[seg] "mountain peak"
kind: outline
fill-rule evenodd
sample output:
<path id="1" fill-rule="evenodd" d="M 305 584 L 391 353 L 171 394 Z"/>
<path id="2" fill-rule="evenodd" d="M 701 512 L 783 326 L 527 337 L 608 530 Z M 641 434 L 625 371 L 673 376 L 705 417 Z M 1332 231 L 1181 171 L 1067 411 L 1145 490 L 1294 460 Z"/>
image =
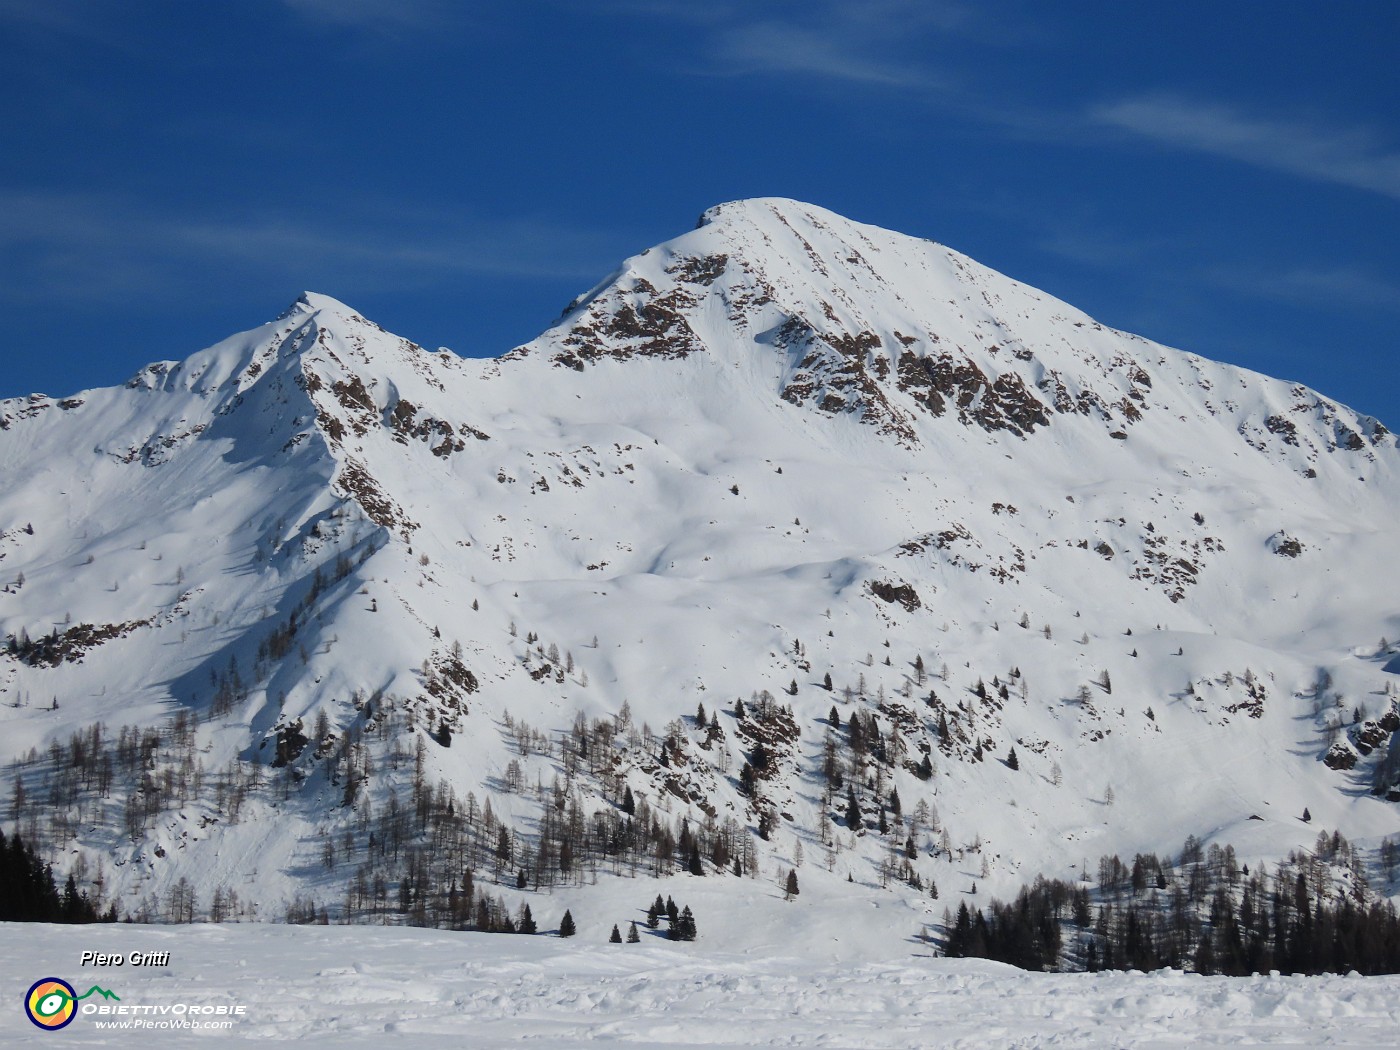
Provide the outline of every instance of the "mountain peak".
<path id="1" fill-rule="evenodd" d="M 1133 433 L 1165 448 L 1176 447 L 1193 428 L 1228 428 L 1232 438 L 1306 472 L 1319 451 L 1376 447 L 1387 432 L 1275 380 L 1249 380 L 1230 369 L 1106 327 L 1074 307 L 930 240 L 860 223 L 815 205 L 779 196 L 723 202 L 702 213 L 697 228 L 629 259 L 613 276 L 576 302 L 557 325 L 529 346 L 551 363 L 578 371 L 622 361 L 674 361 L 695 380 L 715 365 L 761 396 L 765 391 L 802 410 L 810 423 L 825 417 L 851 418 L 908 449 L 968 439 L 1030 438 L 1034 434 L 1077 434 L 1111 448 Z M 1298 446 L 1294 431 L 1317 411 L 1336 423 L 1315 448 Z M 1242 384 L 1255 396 L 1218 399 L 1211 391 Z"/>
<path id="2" fill-rule="evenodd" d="M 807 219 L 816 218 L 839 222 L 850 221 L 827 209 L 795 199 L 775 196 L 744 198 L 718 204 L 704 211 L 697 223 L 697 228 L 738 220 L 746 219 L 751 221 L 770 217 Z"/>
<path id="3" fill-rule="evenodd" d="M 306 289 L 278 316 L 277 320 L 286 320 L 297 316 L 324 313 L 337 314 L 350 319 L 363 319 L 359 312 L 343 302 L 331 296 Z"/>

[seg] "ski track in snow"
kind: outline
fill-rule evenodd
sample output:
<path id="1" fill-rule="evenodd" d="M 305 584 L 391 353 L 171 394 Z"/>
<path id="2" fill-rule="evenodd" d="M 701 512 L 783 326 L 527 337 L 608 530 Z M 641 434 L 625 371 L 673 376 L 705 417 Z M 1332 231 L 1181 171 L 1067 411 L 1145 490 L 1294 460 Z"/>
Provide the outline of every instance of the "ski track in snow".
<path id="1" fill-rule="evenodd" d="M 990 962 L 920 958 L 833 964 L 795 955 L 756 958 L 697 945 L 624 945 L 394 928 L 300 928 L 280 926 L 76 927 L 0 925 L 5 951 L 0 967 L 8 1008 L 0 1019 L 0 1046 L 186 1046 L 233 1040 L 297 1041 L 317 1046 L 438 1047 L 716 1047 L 795 1046 L 832 1048 L 975 1047 L 1393 1046 L 1400 1016 L 1400 977 L 1203 977 L 1178 973 L 1028 974 Z M 127 1004 L 237 1002 L 247 1009 L 231 1030 L 218 1032 L 103 1030 L 81 1015 L 57 1037 L 30 1026 L 18 1005 L 26 988 L 41 976 L 109 987 Z M 81 950 L 171 952 L 168 968 L 77 968 Z"/>

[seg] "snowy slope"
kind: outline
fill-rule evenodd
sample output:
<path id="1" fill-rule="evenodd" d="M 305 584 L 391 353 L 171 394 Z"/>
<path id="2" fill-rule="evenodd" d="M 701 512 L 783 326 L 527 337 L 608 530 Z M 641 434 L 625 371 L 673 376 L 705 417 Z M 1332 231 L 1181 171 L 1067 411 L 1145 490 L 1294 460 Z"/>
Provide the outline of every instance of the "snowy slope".
<path id="1" fill-rule="evenodd" d="M 18 813 L 64 868 L 78 857 L 123 907 L 163 896 L 182 875 L 201 889 L 232 885 L 274 919 L 298 893 L 337 908 L 349 871 L 320 863 L 325 839 L 358 834 L 411 779 L 419 740 L 425 777 L 484 804 L 529 843 L 556 777 L 588 812 L 615 811 L 626 786 L 670 820 L 737 820 L 766 874 L 793 864 L 797 844 L 839 893 L 882 881 L 879 866 L 914 836 L 920 877 L 961 892 L 973 879 L 1006 893 L 1038 872 L 1064 876 L 1105 852 L 1174 851 L 1187 834 L 1234 844 L 1244 857 L 1275 858 L 1334 827 L 1369 848 L 1400 828 L 1394 804 L 1370 791 L 1398 717 L 1386 639 L 1400 636 L 1397 441 L 1382 425 L 1306 389 L 1125 335 L 946 248 L 775 198 L 720 205 L 691 232 L 630 259 L 535 341 L 488 362 L 423 351 L 327 297 L 307 292 L 278 319 L 178 362 L 150 365 L 122 388 L 0 402 L 0 615 L 3 746 L 27 795 Z M 166 737 L 105 786 L 50 791 L 68 757 L 45 750 L 93 723 L 166 728 Z M 877 715 L 886 759 L 847 769 L 842 788 L 824 799 L 823 750 L 833 703 L 845 725 L 853 711 Z M 738 781 L 760 727 L 733 714 L 763 689 L 793 710 L 755 800 Z M 576 772 L 562 742 L 580 713 L 618 729 L 615 765 Z M 850 786 L 871 826 L 896 788 L 904 817 L 887 835 L 845 825 Z M 233 818 L 226 788 L 253 767 L 262 769 Z M 697 704 L 718 718 L 717 738 L 694 723 Z"/>

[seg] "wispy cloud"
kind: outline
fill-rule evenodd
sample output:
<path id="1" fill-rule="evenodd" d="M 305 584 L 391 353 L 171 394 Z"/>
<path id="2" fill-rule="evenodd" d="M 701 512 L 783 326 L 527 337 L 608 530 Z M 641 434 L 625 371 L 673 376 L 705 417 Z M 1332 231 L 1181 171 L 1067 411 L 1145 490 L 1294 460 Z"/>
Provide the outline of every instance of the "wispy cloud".
<path id="1" fill-rule="evenodd" d="M 36 3 L 31 0 L 0 0 L 0 22 L 23 28 L 28 28 L 63 34 L 86 33 L 86 21 L 80 16 L 82 12 L 78 5 L 60 0 Z"/>
<path id="2" fill-rule="evenodd" d="M 1206 281 L 1216 286 L 1256 298 L 1328 308 L 1359 308 L 1400 311 L 1400 285 L 1357 267 L 1342 266 L 1329 268 L 1295 268 L 1278 272 L 1237 267 L 1210 269 L 1203 275 Z"/>
<path id="3" fill-rule="evenodd" d="M 989 17 L 985 9 L 959 0 L 769 0 L 765 2 L 719 0 L 700 5 L 684 0 L 598 0 L 604 10 L 616 16 L 674 23 L 684 28 L 679 61 L 668 57 L 668 68 L 706 77 L 742 79 L 777 78 L 844 97 L 855 89 L 901 96 L 898 101 L 921 108 L 925 114 L 943 114 L 990 129 L 999 135 L 1025 141 L 1062 142 L 1071 134 L 1083 136 L 1083 117 L 1046 107 L 1040 99 L 1016 98 L 1003 79 L 987 80 L 988 61 L 972 62 L 971 54 L 991 55 L 1026 46 L 1031 41 L 1043 46 L 1033 26 Z"/>
<path id="4" fill-rule="evenodd" d="M 73 300 L 113 302 L 135 294 L 147 296 L 182 290 L 201 283 L 262 278 L 286 282 L 296 290 L 316 282 L 349 293 L 362 288 L 448 282 L 473 276 L 594 279 L 624 251 L 617 235 L 535 219 L 444 219 L 439 212 L 416 213 L 386 205 L 334 211 L 261 212 L 232 217 L 156 211 L 130 201 L 100 194 L 0 191 L 0 301 Z"/>
<path id="5" fill-rule="evenodd" d="M 1104 231 L 1088 232 L 1081 229 L 1060 228 L 1051 230 L 1033 243 L 1034 247 L 1045 254 L 1086 266 L 1102 268 L 1136 265 L 1160 248 L 1160 242 L 1154 243 L 1142 238 L 1115 237 Z"/>
<path id="6" fill-rule="evenodd" d="M 452 22 L 462 11 L 461 7 L 446 0 L 280 0 L 284 5 L 307 20 L 321 24 L 377 32 L 399 32 L 440 28 Z"/>
<path id="7" fill-rule="evenodd" d="M 829 29 L 776 22 L 764 22 L 728 28 L 717 34 L 710 55 L 712 72 L 728 75 L 773 74 L 798 74 L 828 79 L 898 87 L 924 86 L 930 82 L 928 73 L 914 65 L 894 61 L 858 40 L 853 40 Z"/>
<path id="8" fill-rule="evenodd" d="M 667 0 L 638 4 L 633 0 L 612 0 L 609 9 L 639 17 L 677 21 L 692 27 L 699 72 L 713 76 L 795 76 L 817 81 L 901 88 L 927 88 L 939 85 L 927 55 L 919 53 L 915 43 L 932 35 L 956 33 L 970 20 L 967 7 L 953 0 L 871 0 L 857 4 L 826 0 L 758 5 L 720 2 L 705 5 L 677 4 Z"/>
<path id="9" fill-rule="evenodd" d="M 1314 122 L 1254 116 L 1226 106 L 1164 96 L 1124 100 L 1092 109 L 1090 119 L 1172 146 L 1203 152 L 1320 181 L 1367 190 L 1400 199 L 1400 151 L 1382 141 L 1375 132 L 1362 128 L 1338 128 Z"/>
<path id="10" fill-rule="evenodd" d="M 76 43 L 99 46 L 103 50 L 139 54 L 144 43 L 134 33 L 124 11 L 116 5 L 104 5 L 72 0 L 0 0 L 0 26 L 17 40 L 36 42 L 48 47 L 66 47 Z"/>

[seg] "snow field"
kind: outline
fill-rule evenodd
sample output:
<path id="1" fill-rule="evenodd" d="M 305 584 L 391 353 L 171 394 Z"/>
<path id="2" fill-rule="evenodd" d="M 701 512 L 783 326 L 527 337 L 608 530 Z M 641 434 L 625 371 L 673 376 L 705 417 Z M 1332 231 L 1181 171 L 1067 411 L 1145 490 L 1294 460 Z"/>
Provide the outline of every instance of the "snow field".
<path id="1" fill-rule="evenodd" d="M 901 951 L 897 959 L 830 962 L 799 939 L 790 953 L 761 955 L 728 951 L 703 941 L 685 946 L 646 939 L 639 945 L 606 945 L 595 929 L 571 941 L 395 928 L 235 926 L 77 928 L 36 925 L 0 925 L 0 983 L 10 1007 L 0 1013 L 0 1042 L 7 1046 L 206 1046 L 212 1041 L 296 1041 L 310 1046 L 448 1048 L 620 1046 L 629 1048 L 803 1046 L 831 1048 L 1018 1047 L 1177 1047 L 1196 1046 L 1393 1047 L 1400 1014 L 1400 977 L 1205 978 L 1175 972 L 1035 975 L 980 961 L 932 959 Z M 25 1019 L 18 1003 L 34 979 L 60 975 L 84 991 L 90 980 L 113 989 L 125 1004 L 237 1003 L 247 1010 L 228 1032 L 102 1030 L 82 1014 L 59 1036 L 39 1031 Z M 80 951 L 96 944 L 105 949 L 170 951 L 170 967 L 152 970 L 75 968 Z"/>

